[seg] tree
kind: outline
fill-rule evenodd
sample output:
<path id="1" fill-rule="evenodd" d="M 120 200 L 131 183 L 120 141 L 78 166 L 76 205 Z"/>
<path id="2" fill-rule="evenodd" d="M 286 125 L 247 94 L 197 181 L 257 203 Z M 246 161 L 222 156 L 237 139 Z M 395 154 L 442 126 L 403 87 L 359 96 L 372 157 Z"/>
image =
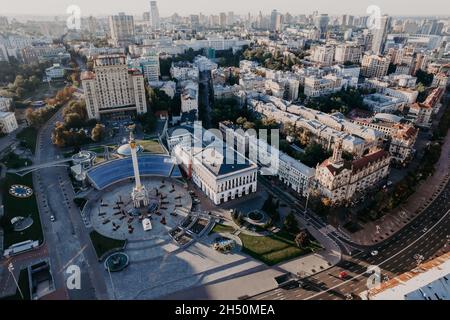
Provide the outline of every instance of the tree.
<path id="1" fill-rule="evenodd" d="M 239 125 L 243 125 L 247 120 L 246 118 L 241 116 L 242 117 L 237 118 L 236 123 Z"/>
<path id="2" fill-rule="evenodd" d="M 292 211 L 286 216 L 286 217 L 284 221 L 284 227 L 286 231 L 293 234 L 297 233 L 299 230 L 298 222 L 295 216 Z"/>
<path id="3" fill-rule="evenodd" d="M 66 133 L 65 135 L 66 128 L 65 128 L 63 123 L 59 122 L 57 122 L 54 129 L 52 133 L 52 142 L 59 147 L 65 147 L 66 145 Z"/>
<path id="4" fill-rule="evenodd" d="M 427 72 L 420 69 L 417 71 L 415 76 L 417 77 L 417 83 L 421 83 L 425 86 L 427 87 L 431 85 L 433 81 L 434 75 L 431 73 L 427 73 Z"/>
<path id="5" fill-rule="evenodd" d="M 296 236 L 294 242 L 295 240 L 296 245 L 300 248 L 304 248 L 309 242 L 309 235 L 306 230 L 301 230 Z"/>
<path id="6" fill-rule="evenodd" d="M 65 115 L 64 119 L 65 125 L 69 128 L 79 128 L 83 126 L 84 122 L 80 115 L 77 113 L 73 113 L 73 112 Z"/>
<path id="7" fill-rule="evenodd" d="M 314 143 L 308 146 L 305 150 L 305 152 L 302 157 L 301 161 L 308 166 L 313 167 L 315 167 L 317 164 L 322 162 L 330 156 L 329 152 L 326 152 L 320 144 Z"/>
<path id="8" fill-rule="evenodd" d="M 91 135 L 91 139 L 96 142 L 101 141 L 101 140 L 103 137 L 105 130 L 105 129 L 104 125 L 98 124 L 97 123 L 93 129 L 92 128 Z"/>

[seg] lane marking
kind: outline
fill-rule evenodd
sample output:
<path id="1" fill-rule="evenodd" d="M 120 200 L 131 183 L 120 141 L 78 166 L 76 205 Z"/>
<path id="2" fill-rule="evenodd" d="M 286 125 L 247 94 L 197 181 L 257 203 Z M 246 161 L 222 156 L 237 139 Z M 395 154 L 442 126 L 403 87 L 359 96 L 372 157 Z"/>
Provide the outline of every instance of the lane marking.
<path id="1" fill-rule="evenodd" d="M 399 255 L 410 248 L 413 245 L 420 240 L 435 228 L 441 221 L 445 219 L 450 212 L 450 210 L 448 210 L 436 223 L 418 238 L 411 243 L 407 246 L 395 254 L 377 265 L 379 267 L 395 257 Z M 349 279 L 339 284 L 321 292 L 306 298 L 305 300 L 309 300 L 322 294 L 337 288 L 355 279 L 362 277 L 365 273 L 362 273 Z"/>

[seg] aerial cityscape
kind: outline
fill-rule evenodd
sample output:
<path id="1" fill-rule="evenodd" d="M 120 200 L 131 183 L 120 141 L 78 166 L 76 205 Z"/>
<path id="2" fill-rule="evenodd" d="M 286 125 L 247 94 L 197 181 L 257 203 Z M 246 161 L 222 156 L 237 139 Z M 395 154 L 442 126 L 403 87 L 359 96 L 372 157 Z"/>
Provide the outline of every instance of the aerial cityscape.
<path id="1" fill-rule="evenodd" d="M 282 300 L 450 300 L 450 9 L 443 1 L 378 2 L 355 1 L 340 3 L 322 0 L 305 5 L 295 1 L 227 2 L 199 1 L 59 1 L 54 7 L 51 1 L 19 0 L 0 13 L 0 300 L 155 300 L 200 301 L 233 300 L 241 302 L 232 314 L 277 314 L 270 303 Z M 221 311 L 181 305 L 173 313 L 177 315 L 206 315 Z"/>

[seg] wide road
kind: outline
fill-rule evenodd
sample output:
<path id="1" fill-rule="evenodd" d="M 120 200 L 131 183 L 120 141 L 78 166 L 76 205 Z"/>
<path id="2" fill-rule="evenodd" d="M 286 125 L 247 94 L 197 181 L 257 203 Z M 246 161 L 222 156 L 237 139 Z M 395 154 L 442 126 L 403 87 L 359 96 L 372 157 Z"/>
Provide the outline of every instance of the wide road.
<path id="1" fill-rule="evenodd" d="M 305 287 L 287 290 L 283 289 L 276 289 L 252 297 L 252 299 L 316 299 L 320 300 L 327 299 L 345 299 L 348 293 L 359 294 L 367 290 L 367 281 L 368 275 L 365 274 L 369 265 L 380 267 L 383 281 L 411 270 L 419 263 L 427 261 L 448 252 L 450 247 L 450 189 L 450 183 L 447 184 L 440 195 L 416 218 L 392 237 L 373 247 L 359 247 L 360 251 L 351 255 L 343 255 L 342 261 L 337 265 L 327 270 L 304 279 Z M 338 274 L 342 271 L 346 271 L 350 277 L 344 280 L 340 279 Z M 374 250 L 378 250 L 378 254 L 374 256 L 370 253 Z"/>
<path id="2" fill-rule="evenodd" d="M 72 299 L 93 299 L 98 298 L 107 299 L 108 297 L 100 264 L 97 261 L 95 253 L 90 241 L 86 227 L 82 219 L 78 208 L 74 205 L 73 200 L 75 196 L 68 174 L 67 168 L 61 167 L 51 167 L 42 169 L 33 173 L 34 184 L 48 251 L 57 290 L 63 292 L 66 297 Z M 55 122 L 62 120 L 61 110 L 39 131 L 35 157 L 35 163 L 45 163 L 54 161 L 62 158 L 61 152 L 51 142 L 51 135 Z M 66 280 L 69 275 L 66 271 L 71 264 L 79 267 L 81 272 L 81 289 L 69 290 L 66 285 Z M 50 222 L 50 215 L 55 216 L 56 222 Z"/>

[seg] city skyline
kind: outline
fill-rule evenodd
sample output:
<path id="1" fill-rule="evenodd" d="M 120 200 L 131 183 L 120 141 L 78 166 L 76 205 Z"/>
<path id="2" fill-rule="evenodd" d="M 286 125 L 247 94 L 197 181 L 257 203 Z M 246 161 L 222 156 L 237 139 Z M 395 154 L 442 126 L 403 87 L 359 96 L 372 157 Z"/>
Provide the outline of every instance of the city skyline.
<path id="1" fill-rule="evenodd" d="M 316 11 L 333 15 L 345 14 L 366 15 L 367 6 L 374 5 L 379 6 L 383 14 L 402 16 L 441 16 L 450 15 L 448 8 L 442 0 L 433 0 L 427 1 L 426 5 L 422 2 L 417 0 L 409 1 L 396 1 L 380 0 L 375 3 L 368 0 L 359 1 L 355 4 L 349 2 L 345 5 L 334 6 L 331 0 L 319 0 L 312 3 L 303 3 L 293 4 L 291 0 L 272 1 L 264 0 L 256 2 L 250 1 L 244 3 L 233 0 L 225 2 L 216 2 L 213 6 L 209 0 L 191 0 L 188 5 L 185 1 L 177 0 L 157 1 L 161 17 L 167 17 L 175 13 L 182 15 L 196 14 L 200 13 L 207 14 L 215 14 L 232 11 L 236 14 L 255 14 L 261 11 L 267 15 L 274 9 L 283 12 L 289 12 L 293 14 L 310 14 Z M 43 0 L 39 2 L 30 3 L 25 0 L 19 0 L 4 6 L 2 15 L 15 16 L 66 16 L 66 10 L 71 4 L 80 6 L 82 16 L 94 15 L 99 16 L 105 16 L 122 12 L 139 16 L 150 9 L 150 1 L 144 0 L 133 1 L 133 5 L 117 1 L 112 3 L 103 0 L 93 3 L 86 0 L 63 0 L 55 2 L 54 0 Z M 203 8 L 200 10 L 192 10 L 192 8 Z"/>

